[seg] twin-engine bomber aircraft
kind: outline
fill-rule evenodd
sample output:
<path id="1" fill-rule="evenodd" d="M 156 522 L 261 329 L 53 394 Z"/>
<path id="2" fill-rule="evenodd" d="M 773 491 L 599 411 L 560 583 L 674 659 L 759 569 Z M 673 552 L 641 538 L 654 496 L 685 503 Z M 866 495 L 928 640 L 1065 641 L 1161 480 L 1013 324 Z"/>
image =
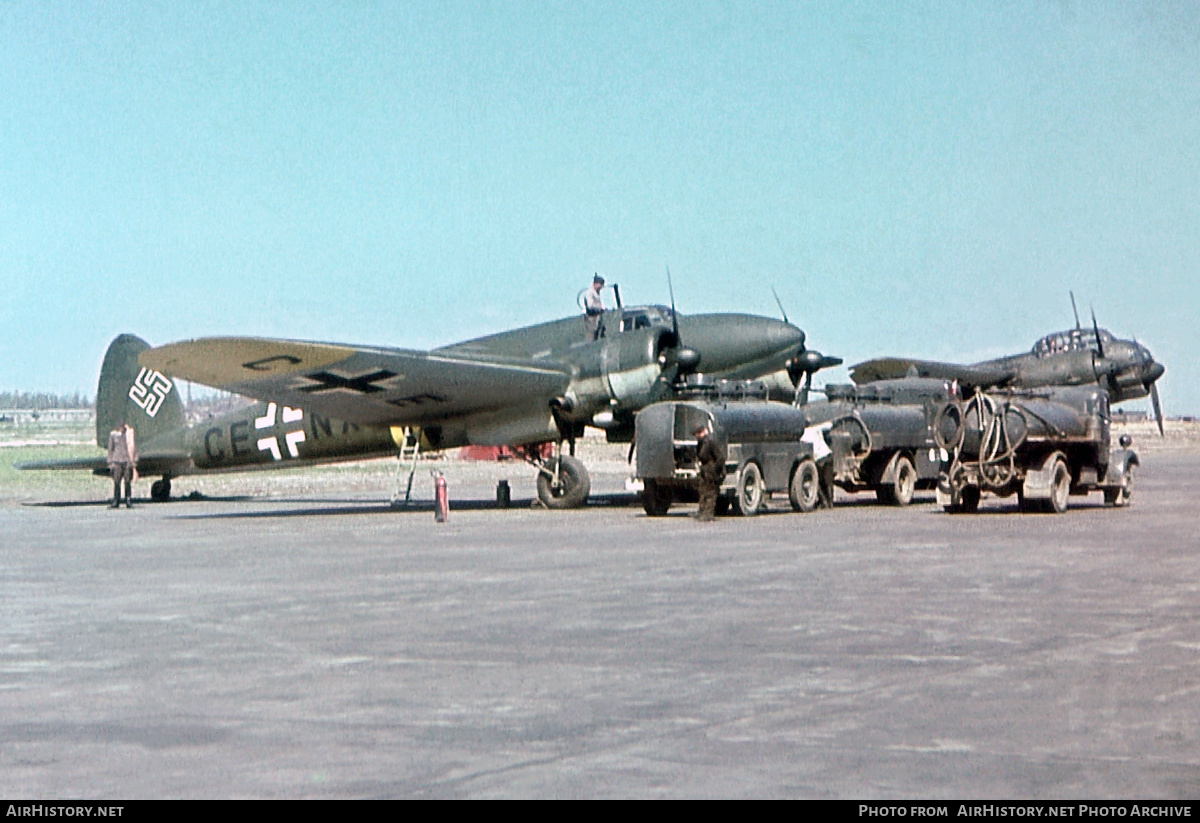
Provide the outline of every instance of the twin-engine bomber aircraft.
<path id="1" fill-rule="evenodd" d="M 1097 383 L 1106 391 L 1112 404 L 1149 395 L 1160 433 L 1164 431 L 1161 405 L 1156 383 L 1166 368 L 1156 361 L 1146 347 L 1135 340 L 1121 340 L 1096 325 L 1093 317 L 1093 329 L 1080 328 L 1078 321 L 1075 329 L 1049 334 L 1037 341 L 1030 352 L 984 361 L 970 365 L 902 358 L 878 358 L 851 366 L 852 381 L 860 385 L 880 380 L 914 376 L 956 380 L 964 387 L 986 389 L 992 387 L 1032 388 L 1048 386 L 1070 386 Z"/>
<path id="2" fill-rule="evenodd" d="M 106 356 L 97 397 L 97 443 L 103 447 L 110 427 L 126 417 L 137 432 L 141 475 L 162 475 L 151 491 L 154 499 L 167 499 L 172 477 L 198 472 L 223 471 L 395 455 L 408 431 L 427 451 L 473 444 L 516 446 L 538 469 L 538 497 L 550 508 L 582 506 L 591 488 L 587 469 L 574 455 L 574 443 L 588 425 L 605 429 L 610 442 L 630 442 L 634 416 L 645 405 L 671 396 L 687 375 L 701 370 L 714 378 L 762 379 L 776 396 L 793 397 L 806 376 L 821 367 L 841 361 L 805 349 L 805 333 L 785 321 L 744 314 L 678 315 L 666 306 L 619 307 L 604 314 L 600 335 L 594 340 L 580 315 L 425 351 L 245 337 L 201 338 L 153 348 L 129 334 L 114 340 Z M 228 416 L 187 427 L 171 378 L 177 377 L 264 401 Z M 25 463 L 22 468 L 74 468 L 106 473 L 102 457 Z M 544 459 L 536 445 L 557 442 L 555 456 Z"/>

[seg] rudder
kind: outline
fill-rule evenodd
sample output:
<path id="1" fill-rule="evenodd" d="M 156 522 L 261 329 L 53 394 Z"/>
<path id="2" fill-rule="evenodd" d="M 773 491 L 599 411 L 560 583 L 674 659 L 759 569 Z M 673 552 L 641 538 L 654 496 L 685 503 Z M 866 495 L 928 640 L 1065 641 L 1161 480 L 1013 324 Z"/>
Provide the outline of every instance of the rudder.
<path id="1" fill-rule="evenodd" d="M 183 429 L 185 422 L 182 401 L 172 380 L 159 372 L 141 367 L 138 361 L 139 354 L 151 348 L 144 340 L 132 334 L 121 334 L 113 340 L 106 352 L 100 373 L 96 404 L 96 430 L 97 444 L 102 448 L 107 448 L 109 433 L 123 421 L 129 422 L 134 429 L 138 444 L 148 444 L 165 432 Z"/>

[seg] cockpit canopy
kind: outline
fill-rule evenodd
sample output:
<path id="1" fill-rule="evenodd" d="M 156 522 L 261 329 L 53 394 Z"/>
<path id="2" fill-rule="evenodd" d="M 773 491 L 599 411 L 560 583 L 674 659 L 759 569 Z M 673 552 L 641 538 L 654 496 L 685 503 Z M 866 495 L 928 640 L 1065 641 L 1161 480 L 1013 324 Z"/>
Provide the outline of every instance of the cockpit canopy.
<path id="1" fill-rule="evenodd" d="M 673 321 L 672 313 L 670 308 L 662 305 L 626 307 L 618 310 L 621 318 L 620 328 L 622 332 L 651 327 L 672 327 Z"/>
<path id="2" fill-rule="evenodd" d="M 1037 341 L 1033 347 L 1032 352 L 1036 357 L 1044 357 L 1065 352 L 1088 350 L 1099 351 L 1099 347 L 1097 343 L 1096 330 L 1077 328 L 1070 330 L 1050 334 Z M 1106 346 L 1115 339 L 1106 329 L 1098 330 L 1100 342 Z"/>

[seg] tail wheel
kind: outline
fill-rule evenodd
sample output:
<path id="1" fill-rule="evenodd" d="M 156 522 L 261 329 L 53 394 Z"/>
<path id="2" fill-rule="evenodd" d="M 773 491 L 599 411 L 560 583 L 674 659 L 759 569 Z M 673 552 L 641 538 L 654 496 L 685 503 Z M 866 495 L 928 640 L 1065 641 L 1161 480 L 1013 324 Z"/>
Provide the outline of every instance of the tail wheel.
<path id="1" fill-rule="evenodd" d="M 159 502 L 164 502 L 169 500 L 171 491 L 171 482 L 169 477 L 164 477 L 160 480 L 152 483 L 150 495 L 152 500 Z"/>
<path id="2" fill-rule="evenodd" d="M 590 477 L 583 463 L 575 457 L 563 456 L 557 460 L 553 459 L 546 462 L 539 471 L 537 479 L 537 487 L 539 499 L 548 509 L 569 509 L 583 506 L 590 491 Z"/>
<path id="3" fill-rule="evenodd" d="M 1105 489 L 1104 494 L 1105 504 L 1115 507 L 1124 507 L 1130 505 L 1133 488 L 1133 465 L 1127 464 L 1122 473 L 1120 486 L 1116 488 Z"/>
<path id="4" fill-rule="evenodd" d="M 735 502 L 740 514 L 747 516 L 757 515 L 762 507 L 764 495 L 764 486 L 761 471 L 756 463 L 748 463 L 742 468 L 738 481 Z"/>
<path id="5" fill-rule="evenodd" d="M 653 479 L 648 478 L 644 480 L 644 486 L 642 494 L 642 503 L 647 516 L 662 516 L 667 513 L 673 501 L 673 491 L 671 487 L 660 483 Z"/>
<path id="6" fill-rule="evenodd" d="M 789 499 L 794 510 L 807 513 L 813 511 L 819 503 L 820 495 L 820 479 L 818 469 L 815 462 L 810 458 L 802 461 L 796 468 L 792 476 L 789 488 Z"/>

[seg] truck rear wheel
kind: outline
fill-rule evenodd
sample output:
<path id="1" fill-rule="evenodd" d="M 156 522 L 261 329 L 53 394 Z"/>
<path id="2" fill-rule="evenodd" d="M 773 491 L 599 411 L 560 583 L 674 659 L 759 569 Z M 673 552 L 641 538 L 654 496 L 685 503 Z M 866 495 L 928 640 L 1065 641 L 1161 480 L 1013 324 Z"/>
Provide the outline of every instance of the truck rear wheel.
<path id="1" fill-rule="evenodd" d="M 810 458 L 804 460 L 798 465 L 793 473 L 789 486 L 789 499 L 794 510 L 807 513 L 813 511 L 819 503 L 820 493 L 820 476 L 815 462 Z"/>
<path id="2" fill-rule="evenodd" d="M 897 457 L 894 468 L 893 479 L 891 483 L 879 486 L 876 490 L 877 499 L 883 503 L 900 506 L 906 506 L 910 504 L 914 495 L 917 481 L 917 474 L 914 464 L 908 456 L 902 454 Z"/>
<path id="3" fill-rule="evenodd" d="M 751 462 L 746 464 L 742 469 L 739 476 L 735 501 L 739 513 L 745 516 L 753 516 L 758 514 L 762 506 L 764 494 L 764 490 L 761 472 L 757 464 Z"/>
<path id="4" fill-rule="evenodd" d="M 669 485 L 661 484 L 652 478 L 648 478 L 643 481 L 642 501 L 643 507 L 647 515 L 656 517 L 666 515 L 673 501 L 673 490 Z"/>

